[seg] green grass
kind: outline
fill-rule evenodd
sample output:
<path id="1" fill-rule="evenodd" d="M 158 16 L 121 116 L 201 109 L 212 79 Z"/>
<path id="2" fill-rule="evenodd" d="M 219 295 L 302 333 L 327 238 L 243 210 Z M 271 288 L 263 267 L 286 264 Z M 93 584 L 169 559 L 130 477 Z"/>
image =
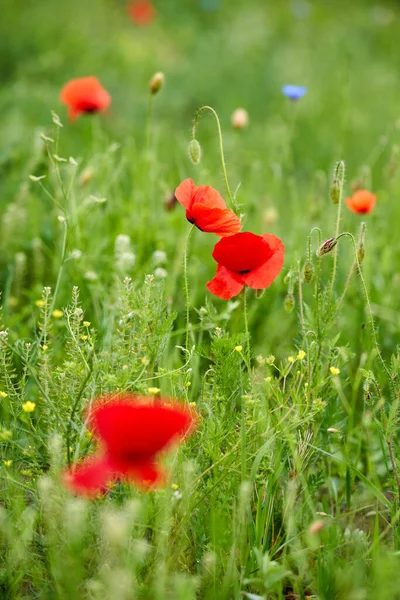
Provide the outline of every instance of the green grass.
<path id="1" fill-rule="evenodd" d="M 306 599 L 392 600 L 399 597 L 398 574 L 400 563 L 398 461 L 400 249 L 398 243 L 400 215 L 398 38 L 400 11 L 394 2 L 277 2 L 226 0 L 218 12 L 202 12 L 196 0 L 157 2 L 158 18 L 149 28 L 137 29 L 128 19 L 123 1 L 99 0 L 95 3 L 4 0 L 0 28 L 0 286 L 1 292 L 0 393 L 0 598 L 9 599 L 233 600 Z M 106 497 L 92 502 L 72 496 L 59 482 L 68 459 L 76 461 L 94 449 L 81 417 L 84 406 L 103 393 L 130 391 L 147 394 L 150 387 L 161 388 L 161 394 L 196 403 L 202 421 L 193 437 L 165 459 L 171 472 L 168 487 L 146 495 L 125 484 L 115 485 Z M 227 199 L 214 117 L 203 112 L 196 135 L 204 151 L 200 165 L 194 166 L 187 155 L 194 113 L 203 105 L 213 106 L 221 121 L 229 182 L 248 230 L 281 236 L 286 248 L 284 272 L 260 298 L 247 290 L 248 338 L 241 295 L 226 303 L 208 294 L 205 285 L 216 272 L 211 253 L 217 238 L 194 229 L 188 245 L 187 274 L 190 302 L 190 325 L 186 350 L 186 307 L 183 271 L 186 242 L 190 227 L 180 206 L 166 212 L 164 204 L 185 177 L 215 187 Z M 340 237 L 335 271 L 333 253 L 317 258 L 318 245 L 336 234 L 338 207 L 329 199 L 332 179 L 338 160 L 345 161 L 346 171 L 338 231 L 353 234 L 357 249 L 362 218 L 349 212 L 343 201 L 357 181 L 377 194 L 377 208 L 366 217 L 365 260 L 357 266 L 351 236 Z M 72 77 L 96 74 L 113 98 L 109 114 L 83 117 L 71 125 L 58 98 L 61 86 Z M 149 148 L 145 147 L 150 77 L 163 70 L 167 83 L 155 99 Z M 284 83 L 307 84 L 308 94 L 294 106 L 281 94 Z M 247 108 L 250 118 L 248 129 L 233 131 L 229 118 L 237 107 Z M 302 269 L 311 260 L 314 278 L 307 284 Z M 37 404 L 32 414 L 22 411 L 26 400 Z M 62 129 L 52 122 L 51 109 L 61 116 Z M 293 14 L 309 6 L 309 13 L 301 19 Z"/>

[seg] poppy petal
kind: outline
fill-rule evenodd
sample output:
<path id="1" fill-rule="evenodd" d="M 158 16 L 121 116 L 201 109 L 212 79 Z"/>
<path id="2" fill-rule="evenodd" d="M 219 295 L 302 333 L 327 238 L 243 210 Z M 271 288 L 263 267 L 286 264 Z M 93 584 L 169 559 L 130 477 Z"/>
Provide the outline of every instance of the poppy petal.
<path id="1" fill-rule="evenodd" d="M 224 266 L 231 271 L 242 274 L 242 273 L 251 271 L 262 265 L 271 257 L 272 253 L 271 249 L 262 236 L 257 235 L 250 232 L 243 232 L 235 235 L 223 238 L 215 246 L 212 255 L 217 263 Z"/>
<path id="2" fill-rule="evenodd" d="M 91 411 L 90 424 L 96 434 L 105 444 L 110 455 L 116 460 L 143 461 L 183 438 L 194 428 L 196 420 L 194 414 L 177 403 L 159 403 L 149 404 L 147 397 L 125 395 L 110 400 L 97 402 Z"/>
<path id="3" fill-rule="evenodd" d="M 244 282 L 250 287 L 254 289 L 264 289 L 270 286 L 271 284 L 281 271 L 284 261 L 284 246 L 281 240 L 277 237 L 271 234 L 264 234 L 261 236 L 268 245 L 272 253 L 272 255 L 261 265 L 250 272 L 243 275 Z"/>
<path id="4" fill-rule="evenodd" d="M 206 206 L 210 208 L 226 209 L 226 204 L 219 192 L 210 186 L 200 185 L 197 189 L 194 197 L 193 204 L 200 204 Z"/>
<path id="5" fill-rule="evenodd" d="M 87 459 L 78 464 L 72 469 L 65 472 L 63 478 L 64 485 L 74 492 L 89 497 L 94 497 L 106 491 L 106 486 L 107 482 L 112 481 L 116 476 L 115 468 L 107 457 L 94 456 Z"/>
<path id="6" fill-rule="evenodd" d="M 231 271 L 222 265 L 218 265 L 215 277 L 206 284 L 207 289 L 216 296 L 224 300 L 228 300 L 240 293 L 244 286 L 243 277 Z"/>
<path id="7" fill-rule="evenodd" d="M 130 466 L 124 473 L 124 479 L 130 480 L 143 489 L 158 487 L 164 484 L 166 480 L 165 472 L 157 465 L 150 461 L 145 461 L 132 466 Z"/>
<path id="8" fill-rule="evenodd" d="M 175 192 L 175 196 L 179 203 L 185 208 L 189 210 L 192 205 L 195 194 L 196 194 L 197 188 L 192 179 L 186 179 L 178 186 Z"/>
<path id="9" fill-rule="evenodd" d="M 238 216 L 232 211 L 228 209 L 210 208 L 204 204 L 194 203 L 191 209 L 191 216 L 196 226 L 203 232 L 211 232 L 221 237 L 229 236 L 238 233 L 241 228 L 241 222 Z"/>

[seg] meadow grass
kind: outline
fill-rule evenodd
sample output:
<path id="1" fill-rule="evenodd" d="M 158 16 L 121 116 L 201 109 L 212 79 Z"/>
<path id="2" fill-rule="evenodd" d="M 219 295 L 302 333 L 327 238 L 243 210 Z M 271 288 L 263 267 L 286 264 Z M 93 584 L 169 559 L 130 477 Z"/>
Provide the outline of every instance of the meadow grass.
<path id="1" fill-rule="evenodd" d="M 0 355 L 0 598 L 76 599 L 217 600 L 315 599 L 390 600 L 400 597 L 397 570 L 400 566 L 400 483 L 398 464 L 400 250 L 397 241 L 400 208 L 398 38 L 400 11 L 394 3 L 275 2 L 228 0 L 217 12 L 202 12 L 196 0 L 157 2 L 158 19 L 147 28 L 135 28 L 127 16 L 124 2 L 98 0 L 95 6 L 73 0 L 66 3 L 3 1 L 0 31 L 0 131 L 0 278 L 1 300 Z M 124 483 L 116 484 L 105 497 L 92 501 L 74 496 L 59 482 L 63 469 L 91 452 L 94 445 L 84 423 L 84 408 L 100 395 L 122 391 L 174 397 L 195 405 L 202 420 L 186 444 L 165 457 L 170 472 L 167 487 L 145 494 Z M 166 211 L 177 185 L 186 177 L 217 188 L 228 202 L 227 182 L 247 231 L 276 233 L 285 243 L 285 266 L 280 276 L 262 295 L 250 290 L 227 302 L 210 295 L 204 285 L 216 272 L 211 253 L 217 238 L 191 228 L 180 205 Z M 113 97 L 109 114 L 85 116 L 70 124 L 58 99 L 61 86 L 72 77 L 96 74 Z M 350 213 L 343 201 L 357 185 L 377 193 L 375 211 L 364 217 Z M 226 166 L 222 165 L 217 122 L 210 110 L 201 111 L 195 135 L 202 148 L 201 162 L 193 166 L 188 151 L 194 116 L 201 106 L 211 106 L 220 117 Z M 308 86 L 308 94 L 295 104 L 283 96 L 280 87 L 288 82 Z M 167 83 L 154 98 L 149 121 L 149 82 L 155 71 L 164 71 Z M 249 110 L 249 127 L 235 132 L 229 119 L 237 107 Z M 330 251 L 318 250 L 330 238 L 340 238 Z"/>

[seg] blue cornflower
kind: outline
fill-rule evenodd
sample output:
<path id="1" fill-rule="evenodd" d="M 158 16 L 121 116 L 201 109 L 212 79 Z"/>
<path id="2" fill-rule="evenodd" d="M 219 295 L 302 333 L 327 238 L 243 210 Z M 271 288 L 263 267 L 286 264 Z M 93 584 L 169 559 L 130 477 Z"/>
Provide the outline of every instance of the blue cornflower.
<path id="1" fill-rule="evenodd" d="M 304 86 L 300 86 L 289 84 L 282 87 L 282 93 L 288 98 L 293 101 L 296 101 L 303 97 L 307 92 L 307 88 Z"/>

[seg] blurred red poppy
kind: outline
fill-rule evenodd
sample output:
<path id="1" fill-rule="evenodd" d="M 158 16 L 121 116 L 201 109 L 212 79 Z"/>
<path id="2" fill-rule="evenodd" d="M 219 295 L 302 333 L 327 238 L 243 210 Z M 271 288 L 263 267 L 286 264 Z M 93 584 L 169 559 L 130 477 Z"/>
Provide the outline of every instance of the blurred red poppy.
<path id="1" fill-rule="evenodd" d="M 92 113 L 104 111 L 108 108 L 111 102 L 111 98 L 107 91 L 102 86 L 95 76 L 74 79 L 65 84 L 60 93 L 60 99 L 68 108 L 69 119 L 74 120 L 82 113 Z"/>
<path id="2" fill-rule="evenodd" d="M 373 209 L 375 205 L 376 201 L 376 195 L 366 190 L 361 189 L 354 192 L 353 197 L 346 198 L 346 204 L 349 209 L 353 212 L 359 214 L 365 214 L 370 213 Z"/>
<path id="3" fill-rule="evenodd" d="M 216 244 L 212 255 L 218 264 L 216 275 L 207 285 L 208 290 L 213 294 L 224 300 L 228 300 L 240 293 L 245 285 L 255 289 L 268 288 L 281 271 L 284 260 L 284 245 L 279 238 L 271 234 L 264 234 L 259 236 L 249 232 L 244 232 L 222 239 Z"/>
<path id="4" fill-rule="evenodd" d="M 158 463 L 158 454 L 181 441 L 194 429 L 197 420 L 196 413 L 173 401 L 159 400 L 149 404 L 149 398 L 128 394 L 111 398 L 101 398 L 90 408 L 88 426 L 99 443 L 99 448 L 94 456 L 85 459 L 64 474 L 64 483 L 69 489 L 84 496 L 93 497 L 106 491 L 108 483 L 122 479 L 133 483 L 143 489 L 150 489 L 163 484 L 165 480 L 164 472 Z"/>
<path id="5" fill-rule="evenodd" d="M 141 26 L 144 26 L 149 24 L 155 19 L 156 13 L 155 9 L 151 2 L 147 0 L 136 0 L 129 3 L 127 7 L 129 15 L 134 23 Z"/>
<path id="6" fill-rule="evenodd" d="M 214 233 L 220 237 L 230 236 L 239 232 L 241 228 L 241 223 L 239 217 L 231 210 L 227 209 L 224 201 L 218 192 L 213 187 L 201 185 L 197 188 L 192 179 L 185 179 L 178 187 L 175 192 L 175 196 L 178 201 L 186 210 L 186 217 L 189 222 L 195 224 L 201 231 Z"/>

